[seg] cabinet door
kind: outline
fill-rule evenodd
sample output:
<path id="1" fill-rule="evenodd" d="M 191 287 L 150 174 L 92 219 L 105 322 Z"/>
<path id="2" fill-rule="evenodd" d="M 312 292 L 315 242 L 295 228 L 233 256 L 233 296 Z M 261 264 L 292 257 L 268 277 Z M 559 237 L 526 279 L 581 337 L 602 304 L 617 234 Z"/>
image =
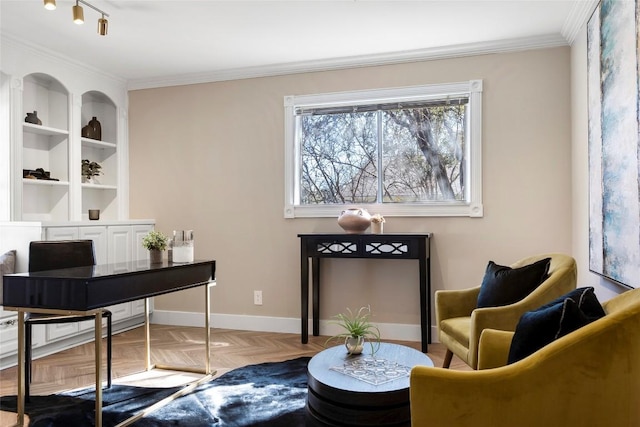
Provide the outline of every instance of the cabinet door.
<path id="1" fill-rule="evenodd" d="M 45 240 L 77 240 L 79 237 L 79 232 L 78 227 L 47 227 L 44 234 Z"/>
<path id="2" fill-rule="evenodd" d="M 131 226 L 109 226 L 107 231 L 108 237 L 108 263 L 113 264 L 126 263 L 132 260 L 133 237 L 132 228 Z"/>
<path id="3" fill-rule="evenodd" d="M 132 252 L 134 261 L 140 261 L 144 266 L 149 259 L 149 251 L 142 246 L 142 241 L 146 234 L 154 228 L 152 224 L 147 224 L 143 225 L 138 225 L 132 226 L 133 240 L 133 245 Z"/>
<path id="4" fill-rule="evenodd" d="M 85 227 L 79 227 L 79 239 L 88 239 L 93 240 L 96 264 L 104 264 L 108 263 L 108 251 L 107 228 L 103 226 L 89 226 Z"/>

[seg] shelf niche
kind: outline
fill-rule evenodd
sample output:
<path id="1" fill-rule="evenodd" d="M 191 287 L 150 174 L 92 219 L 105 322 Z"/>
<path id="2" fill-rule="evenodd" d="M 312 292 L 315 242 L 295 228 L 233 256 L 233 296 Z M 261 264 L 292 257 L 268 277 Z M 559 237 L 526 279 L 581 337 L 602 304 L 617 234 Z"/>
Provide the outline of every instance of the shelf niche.
<path id="1" fill-rule="evenodd" d="M 118 175 L 118 125 L 117 108 L 114 102 L 105 94 L 97 91 L 90 91 L 82 94 L 81 121 L 81 128 L 88 125 L 94 116 L 101 124 L 101 140 L 78 136 L 81 142 L 81 158 L 97 162 L 102 166 L 101 170 L 102 174 L 95 178 L 95 182 L 90 184 L 82 183 L 82 220 L 87 219 L 89 209 L 101 209 L 100 219 L 118 219 L 117 197 Z"/>
<path id="2" fill-rule="evenodd" d="M 22 103 L 23 110 L 22 141 L 22 169 L 34 170 L 40 168 L 51 173 L 50 177 L 59 180 L 54 181 L 23 179 L 22 194 L 22 220 L 68 221 L 70 217 L 70 198 L 69 194 L 70 164 L 70 141 L 69 136 L 70 98 L 68 90 L 56 79 L 44 73 L 34 73 L 24 77 Z M 41 125 L 24 122 L 26 115 L 35 111 Z M 23 174 L 21 170 L 16 172 Z"/>

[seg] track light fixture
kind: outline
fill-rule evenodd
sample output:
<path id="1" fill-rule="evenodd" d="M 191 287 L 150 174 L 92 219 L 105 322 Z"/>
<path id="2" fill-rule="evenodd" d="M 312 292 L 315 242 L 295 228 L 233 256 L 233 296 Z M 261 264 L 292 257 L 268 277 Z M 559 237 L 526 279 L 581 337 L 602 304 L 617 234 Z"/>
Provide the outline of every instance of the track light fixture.
<path id="1" fill-rule="evenodd" d="M 98 34 L 103 36 L 107 35 L 108 25 L 108 20 L 106 19 L 104 14 L 102 14 L 102 16 L 98 21 Z"/>
<path id="2" fill-rule="evenodd" d="M 79 25 L 84 23 L 84 14 L 82 6 L 79 5 L 82 4 L 92 9 L 101 14 L 101 18 L 98 19 L 98 34 L 103 36 L 107 35 L 108 27 L 108 21 L 106 18 L 110 15 L 101 10 L 84 0 L 76 0 L 76 4 L 72 7 L 73 17 L 73 22 Z M 56 0 L 44 0 L 44 7 L 49 10 L 53 10 L 56 9 Z"/>
<path id="3" fill-rule="evenodd" d="M 54 0 L 44 0 L 44 5 L 45 9 L 50 10 L 55 10 L 56 8 L 56 1 Z"/>
<path id="4" fill-rule="evenodd" d="M 78 1 L 79 0 L 76 0 L 76 5 L 72 7 L 73 13 L 73 22 L 79 25 L 84 23 L 84 17 L 83 10 L 82 6 L 79 6 Z"/>

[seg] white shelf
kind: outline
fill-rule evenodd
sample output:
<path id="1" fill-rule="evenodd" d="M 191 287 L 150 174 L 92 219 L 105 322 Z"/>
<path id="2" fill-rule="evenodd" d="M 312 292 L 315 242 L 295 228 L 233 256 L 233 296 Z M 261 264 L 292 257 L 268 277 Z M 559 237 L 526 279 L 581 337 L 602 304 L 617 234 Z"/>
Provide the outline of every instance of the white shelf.
<path id="1" fill-rule="evenodd" d="M 23 178 L 23 183 L 26 185 L 52 186 L 69 186 L 69 182 L 67 181 L 42 180 L 37 179 L 33 179 Z"/>
<path id="2" fill-rule="evenodd" d="M 23 128 L 25 132 L 34 134 L 50 136 L 61 135 L 68 135 L 69 133 L 67 130 L 54 128 L 25 122 L 23 124 Z"/>
<path id="3" fill-rule="evenodd" d="M 112 149 L 114 150 L 118 147 L 115 143 L 97 140 L 89 138 L 81 137 L 82 145 L 85 148 L 95 148 Z"/>
<path id="4" fill-rule="evenodd" d="M 117 190 L 117 186 L 113 185 L 94 184 L 90 183 L 83 183 L 82 186 L 83 189 L 87 189 L 108 190 Z"/>

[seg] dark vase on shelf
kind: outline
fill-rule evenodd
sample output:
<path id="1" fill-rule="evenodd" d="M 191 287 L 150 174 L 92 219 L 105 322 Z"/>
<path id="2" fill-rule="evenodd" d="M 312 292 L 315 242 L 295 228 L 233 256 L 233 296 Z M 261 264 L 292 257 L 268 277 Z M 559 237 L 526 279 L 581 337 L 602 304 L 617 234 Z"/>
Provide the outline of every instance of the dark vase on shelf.
<path id="1" fill-rule="evenodd" d="M 97 140 L 101 140 L 101 125 L 100 123 L 95 116 L 89 122 L 88 126 L 91 128 L 92 132 L 92 136 L 89 137 Z"/>
<path id="2" fill-rule="evenodd" d="M 41 120 L 37 117 L 37 111 L 32 112 L 34 113 L 26 113 L 25 122 L 28 123 L 40 125 L 42 125 L 42 124 Z"/>
<path id="3" fill-rule="evenodd" d="M 90 125 L 87 125 L 83 127 L 81 132 L 81 136 L 87 138 L 94 138 L 93 129 Z"/>

